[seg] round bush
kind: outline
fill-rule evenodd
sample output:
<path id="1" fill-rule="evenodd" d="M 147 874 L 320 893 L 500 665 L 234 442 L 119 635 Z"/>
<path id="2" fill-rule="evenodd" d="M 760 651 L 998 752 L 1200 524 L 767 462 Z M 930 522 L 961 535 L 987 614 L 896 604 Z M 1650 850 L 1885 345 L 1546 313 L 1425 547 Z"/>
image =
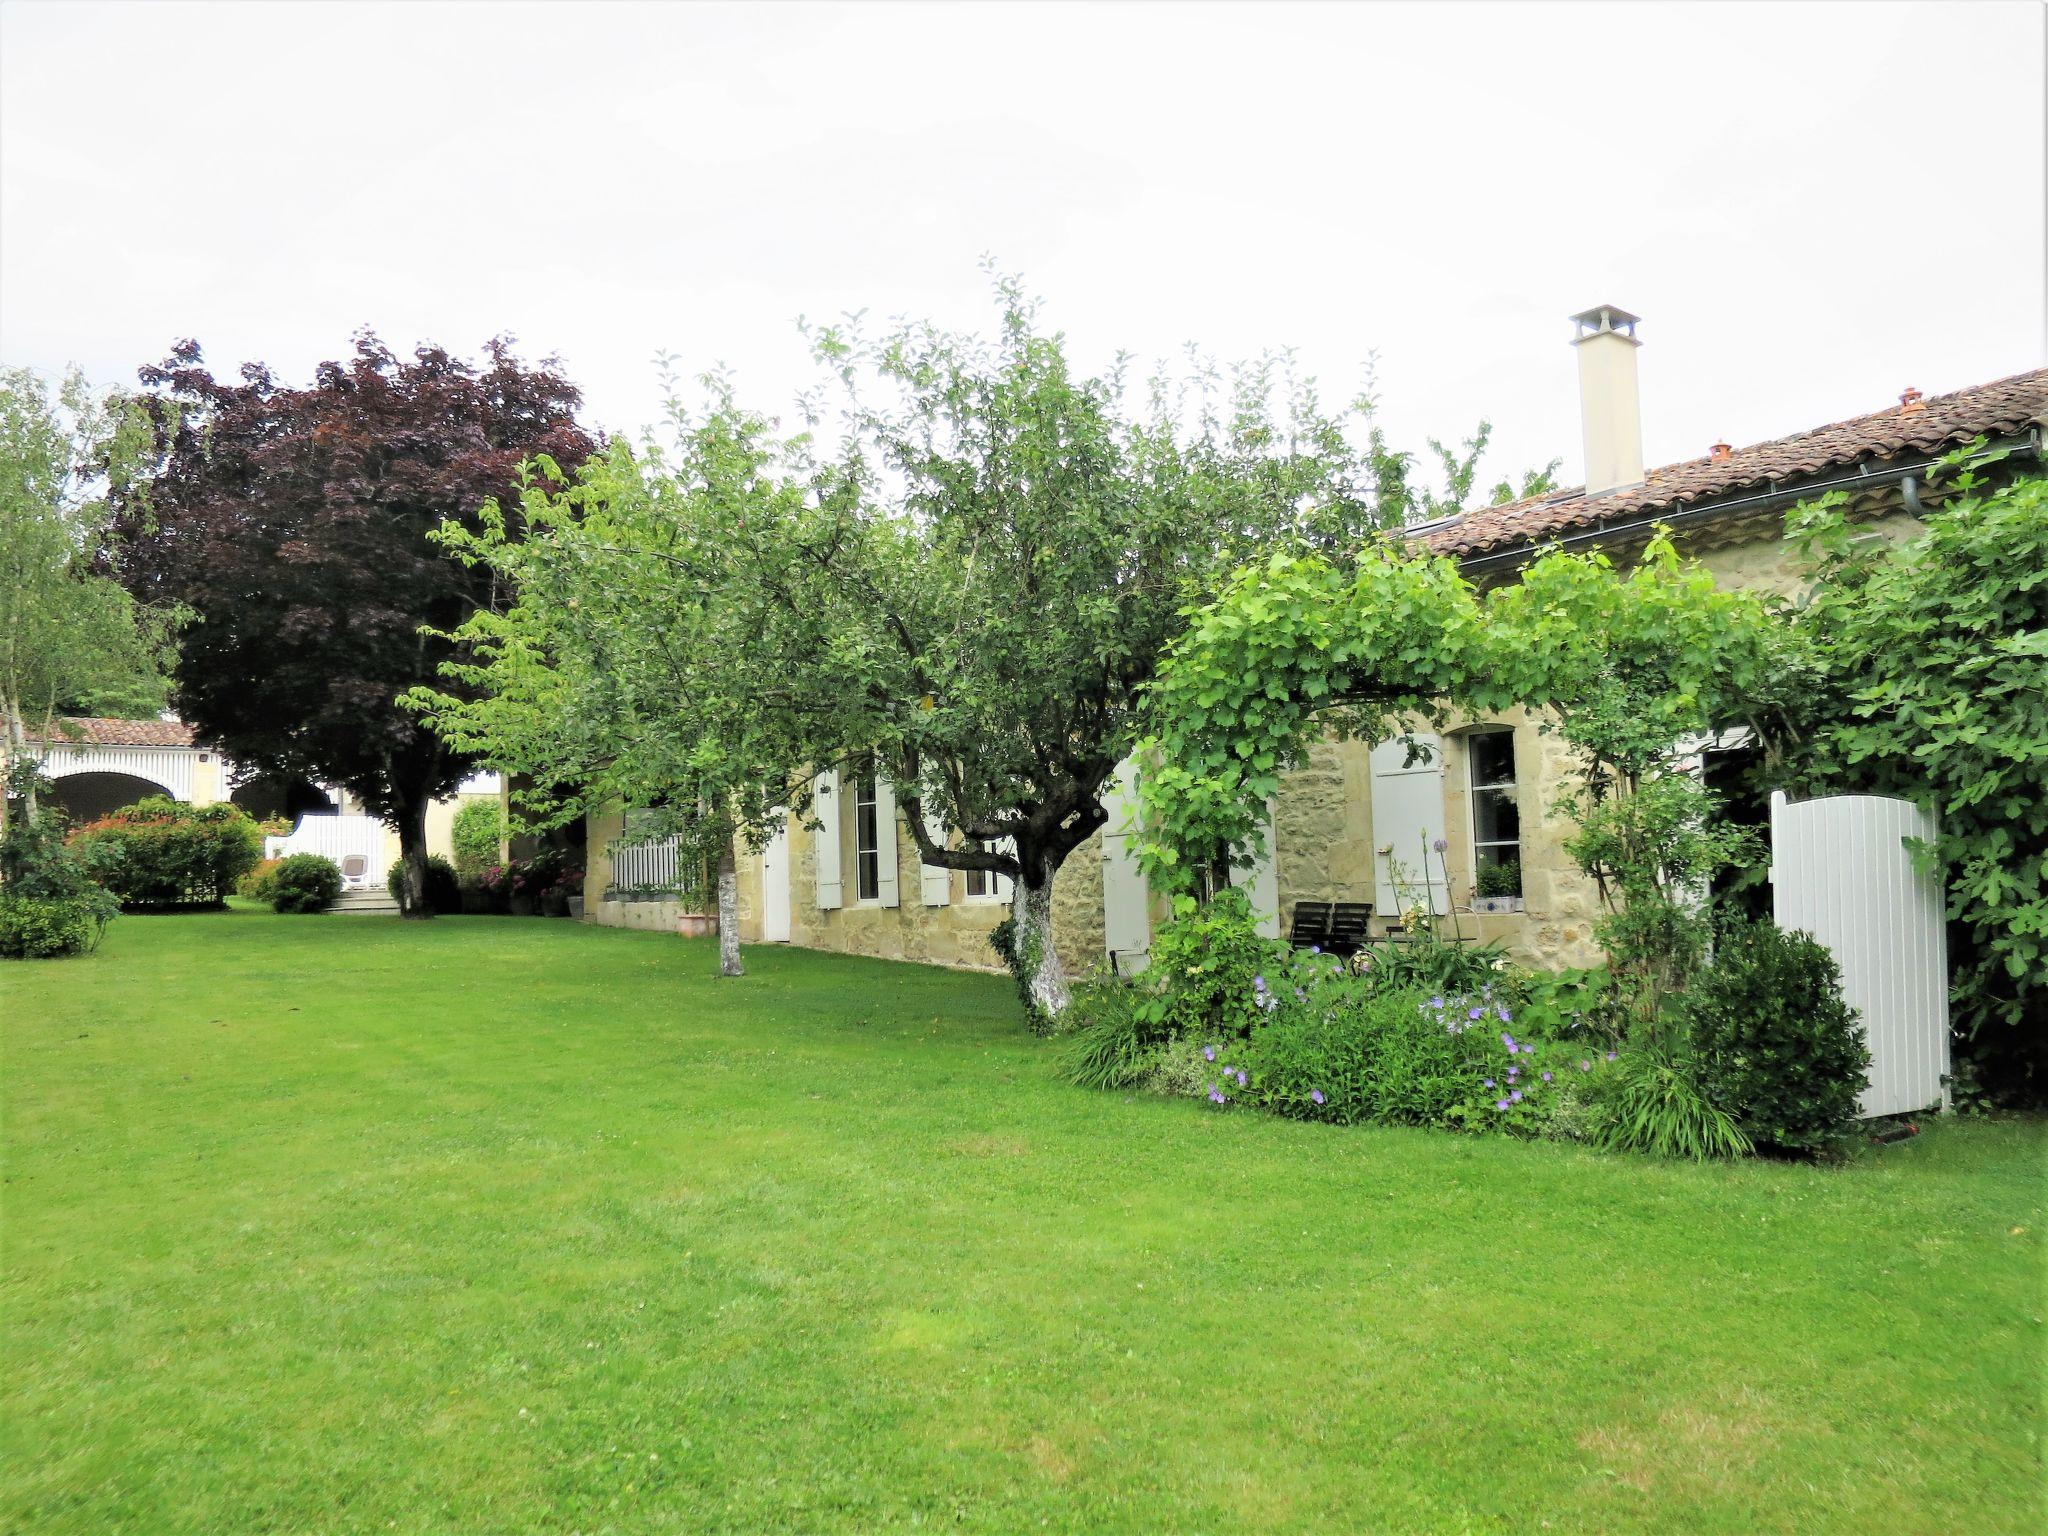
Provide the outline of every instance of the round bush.
<path id="1" fill-rule="evenodd" d="M 461 885 L 456 869 L 448 860 L 438 856 L 429 856 L 426 869 L 425 895 L 428 908 L 436 914 L 447 915 L 460 912 L 462 908 Z M 387 872 L 387 887 L 393 899 L 402 901 L 404 885 L 404 863 L 402 859 L 393 863 Z"/>
<path id="2" fill-rule="evenodd" d="M 1728 1111 L 1758 1147 L 1805 1155 L 1825 1150 L 1852 1126 L 1870 1062 L 1858 1016 L 1841 998 L 1839 969 L 1827 949 L 1805 933 L 1786 933 L 1768 921 L 1733 924 L 1717 943 L 1713 961 L 1691 986 L 1683 1005 L 1701 1090 L 1708 1101 Z"/>
<path id="3" fill-rule="evenodd" d="M 325 911 L 339 896 L 343 888 L 340 868 L 331 860 L 317 854 L 300 853 L 281 860 L 271 877 L 273 910 L 280 913 L 315 913 Z"/>

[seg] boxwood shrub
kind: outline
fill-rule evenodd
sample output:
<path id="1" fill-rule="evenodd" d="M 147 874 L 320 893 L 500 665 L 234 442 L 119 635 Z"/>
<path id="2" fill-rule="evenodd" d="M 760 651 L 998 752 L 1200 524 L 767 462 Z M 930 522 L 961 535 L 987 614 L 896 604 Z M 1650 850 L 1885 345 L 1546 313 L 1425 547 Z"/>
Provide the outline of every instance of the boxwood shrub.
<path id="1" fill-rule="evenodd" d="M 1810 936 L 1763 921 L 1731 924 L 1718 941 L 1712 962 L 1691 987 L 1682 1005 L 1701 1090 L 1710 1102 L 1730 1112 L 1756 1146 L 1799 1155 L 1825 1151 L 1853 1126 L 1870 1061 L 1858 1016 L 1841 997 L 1839 970 L 1830 952 Z"/>
<path id="2" fill-rule="evenodd" d="M 273 911 L 296 914 L 323 912 L 339 897 L 343 884 L 340 869 L 332 860 L 317 854 L 300 852 L 281 860 L 271 878 Z"/>
<path id="3" fill-rule="evenodd" d="M 455 866 L 441 856 L 429 856 L 426 869 L 426 902 L 429 909 L 440 916 L 459 913 L 463 906 L 460 882 Z M 404 861 L 400 859 L 392 864 L 387 873 L 387 887 L 393 899 L 402 901 L 404 882 Z"/>

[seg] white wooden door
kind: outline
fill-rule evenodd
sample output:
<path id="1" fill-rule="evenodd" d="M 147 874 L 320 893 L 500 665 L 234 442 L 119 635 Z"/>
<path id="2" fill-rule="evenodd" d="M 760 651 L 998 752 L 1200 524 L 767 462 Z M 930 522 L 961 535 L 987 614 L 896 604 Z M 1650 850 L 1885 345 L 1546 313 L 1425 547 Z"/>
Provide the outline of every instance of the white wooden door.
<path id="1" fill-rule="evenodd" d="M 787 942 L 791 937 L 791 888 L 789 862 L 789 831 L 786 821 L 762 850 L 759 859 L 762 894 L 762 938 L 764 942 Z"/>
<path id="2" fill-rule="evenodd" d="M 1933 841 L 1938 830 L 1933 816 L 1908 802 L 1879 796 L 1832 796 L 1793 804 L 1781 791 L 1771 801 L 1773 916 L 1782 929 L 1808 932 L 1830 950 L 1841 969 L 1844 999 L 1860 1013 L 1873 1062 L 1860 1106 L 1863 1117 L 1916 1112 L 1947 1100 L 1943 1080 L 1950 1070 L 1947 952 L 1943 894 L 1939 877 L 1917 870 L 1906 840 Z"/>
<path id="3" fill-rule="evenodd" d="M 1145 968 L 1151 939 L 1149 885 L 1132 849 L 1139 811 L 1136 764 L 1128 759 L 1119 766 L 1103 797 L 1107 817 L 1102 833 L 1103 908 L 1106 951 L 1121 972 L 1131 975 Z"/>

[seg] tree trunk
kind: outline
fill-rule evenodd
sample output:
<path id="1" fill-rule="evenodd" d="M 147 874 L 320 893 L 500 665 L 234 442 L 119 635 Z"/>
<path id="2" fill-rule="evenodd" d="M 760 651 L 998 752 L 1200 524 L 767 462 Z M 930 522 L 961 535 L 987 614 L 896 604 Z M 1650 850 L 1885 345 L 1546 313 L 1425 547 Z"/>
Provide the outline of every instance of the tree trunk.
<path id="1" fill-rule="evenodd" d="M 1051 879 L 1034 860 L 1023 874 L 1038 877 L 1040 883 L 1032 884 L 1020 876 L 1013 889 L 1014 947 L 1033 1005 L 1050 1017 L 1057 1017 L 1072 1001 L 1068 981 L 1053 941 L 1051 902 Z"/>
<path id="2" fill-rule="evenodd" d="M 740 954 L 737 865 L 734 843 L 729 839 L 721 848 L 717 864 L 717 922 L 719 942 L 720 974 L 726 977 L 737 977 L 745 974 Z"/>
<path id="3" fill-rule="evenodd" d="M 401 916 L 408 919 L 426 919 L 435 915 L 426 898 L 427 859 L 426 826 L 427 802 L 424 796 L 407 801 L 397 820 L 402 866 L 402 886 L 396 895 L 400 905 Z"/>

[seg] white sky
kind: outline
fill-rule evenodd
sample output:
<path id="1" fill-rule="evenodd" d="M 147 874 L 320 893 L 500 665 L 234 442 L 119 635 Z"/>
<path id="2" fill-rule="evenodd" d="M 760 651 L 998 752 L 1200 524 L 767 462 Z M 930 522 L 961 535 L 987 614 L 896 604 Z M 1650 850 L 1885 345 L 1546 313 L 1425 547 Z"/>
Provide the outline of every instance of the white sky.
<path id="1" fill-rule="evenodd" d="M 986 317 L 983 252 L 1025 275 L 1084 359 L 1169 356 L 1190 339 L 1227 358 L 1292 344 L 1338 399 L 1377 350 L 1386 426 L 1404 446 L 1497 422 L 1495 470 L 1562 456 L 1568 481 L 1580 476 L 1575 378 L 1565 315 L 1604 301 L 1642 314 L 1644 418 L 1651 465 L 1768 437 L 2043 364 L 2044 27 L 2038 4 L 1362 5 L 104 5 L 11 0 L 0 8 L 0 360 L 119 381 L 190 334 L 222 372 L 255 357 L 298 379 L 366 323 L 397 347 L 432 338 L 468 354 L 498 330 L 563 358 L 597 425 L 631 430 L 656 414 L 658 349 L 692 372 L 722 361 L 752 402 L 779 411 L 809 375 L 793 319 L 859 309 L 973 325 Z"/>

